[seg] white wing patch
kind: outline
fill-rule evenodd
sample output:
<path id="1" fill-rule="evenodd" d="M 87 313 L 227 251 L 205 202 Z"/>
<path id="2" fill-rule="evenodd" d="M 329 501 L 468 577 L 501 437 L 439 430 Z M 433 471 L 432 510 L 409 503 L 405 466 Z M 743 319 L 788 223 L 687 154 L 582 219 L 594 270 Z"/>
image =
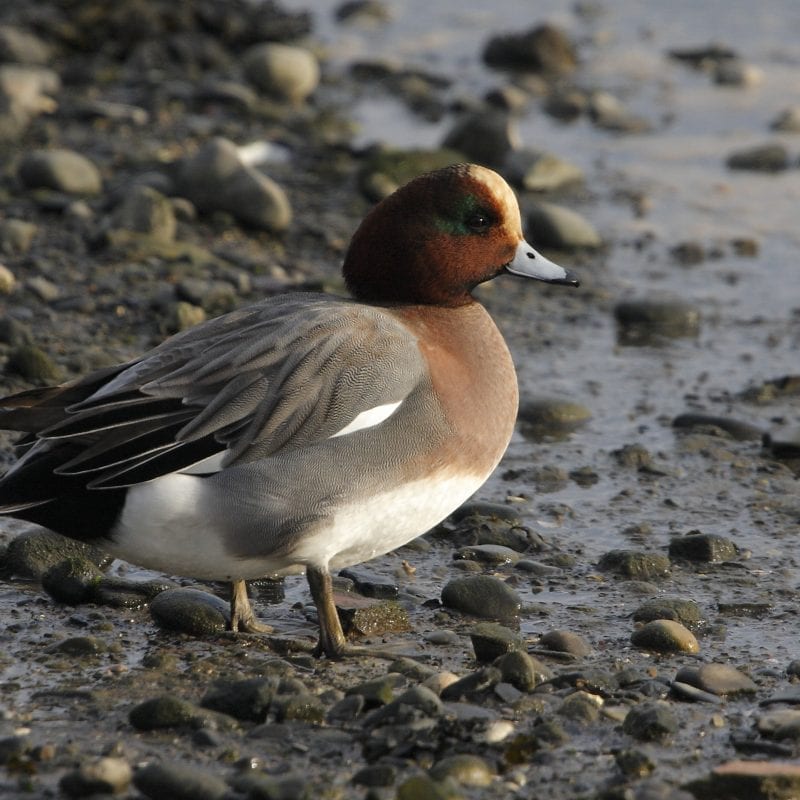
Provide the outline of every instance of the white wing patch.
<path id="1" fill-rule="evenodd" d="M 331 438 L 349 434 L 378 425 L 387 419 L 400 407 L 402 400 L 394 403 L 383 404 L 359 413 L 351 422 L 339 431 L 331 436 Z"/>

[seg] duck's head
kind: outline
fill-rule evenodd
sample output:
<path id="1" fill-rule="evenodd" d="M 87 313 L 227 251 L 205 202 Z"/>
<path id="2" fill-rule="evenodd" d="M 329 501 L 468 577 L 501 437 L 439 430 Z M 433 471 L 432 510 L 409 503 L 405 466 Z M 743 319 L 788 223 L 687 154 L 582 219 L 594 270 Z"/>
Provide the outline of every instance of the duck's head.
<path id="1" fill-rule="evenodd" d="M 520 211 L 515 194 L 502 177 L 492 170 L 472 164 L 461 164 L 428 173 L 413 180 L 379 203 L 365 218 L 352 238 L 343 267 L 346 283 L 354 297 L 363 301 L 379 303 L 415 303 L 456 306 L 471 302 L 471 292 L 479 284 L 506 272 L 548 282 L 578 286 L 574 275 L 545 258 L 524 240 Z"/>

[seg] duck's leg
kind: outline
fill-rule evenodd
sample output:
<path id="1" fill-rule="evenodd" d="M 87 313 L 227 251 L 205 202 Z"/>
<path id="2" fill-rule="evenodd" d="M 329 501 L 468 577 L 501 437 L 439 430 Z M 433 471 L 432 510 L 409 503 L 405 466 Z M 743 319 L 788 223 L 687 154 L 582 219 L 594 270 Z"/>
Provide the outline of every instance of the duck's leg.
<path id="1" fill-rule="evenodd" d="M 327 569 L 308 566 L 305 571 L 313 600 L 316 606 L 319 620 L 320 634 L 319 641 L 313 652 L 314 657 L 319 657 L 324 654 L 327 658 L 336 659 L 342 657 L 348 648 L 333 598 L 331 575 Z"/>
<path id="2" fill-rule="evenodd" d="M 271 633 L 274 629 L 270 626 L 259 622 L 256 618 L 249 601 L 245 580 L 233 580 L 231 584 L 230 612 L 231 616 L 231 628 L 232 632 L 259 633 Z"/>

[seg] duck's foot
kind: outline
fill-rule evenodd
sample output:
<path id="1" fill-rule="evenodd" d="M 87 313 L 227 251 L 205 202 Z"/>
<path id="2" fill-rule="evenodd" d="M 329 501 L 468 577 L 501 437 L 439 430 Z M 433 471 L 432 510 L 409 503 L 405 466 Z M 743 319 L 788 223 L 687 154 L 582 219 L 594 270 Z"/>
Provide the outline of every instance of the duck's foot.
<path id="1" fill-rule="evenodd" d="M 245 580 L 234 580 L 231 584 L 231 592 L 230 607 L 231 619 L 230 626 L 232 631 L 253 634 L 268 634 L 273 632 L 274 628 L 258 621 L 252 609 L 247 593 Z"/>

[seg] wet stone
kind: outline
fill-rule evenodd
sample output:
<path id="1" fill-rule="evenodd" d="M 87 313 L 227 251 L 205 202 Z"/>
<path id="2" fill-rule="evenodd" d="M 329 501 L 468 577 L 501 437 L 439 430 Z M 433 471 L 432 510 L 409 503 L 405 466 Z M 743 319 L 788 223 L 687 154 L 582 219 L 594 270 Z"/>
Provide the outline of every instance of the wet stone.
<path id="1" fill-rule="evenodd" d="M 49 595 L 59 602 L 75 605 L 90 601 L 93 596 L 95 588 L 99 583 L 102 577 L 102 573 L 93 562 L 86 558 L 78 557 L 71 557 L 49 568 L 41 578 L 42 586 Z"/>
<path id="2" fill-rule="evenodd" d="M 727 159 L 726 163 L 729 168 L 735 170 L 743 170 L 765 172 L 778 172 L 788 169 L 790 165 L 790 158 L 788 150 L 782 143 L 770 143 L 734 152 Z"/>
<path id="3" fill-rule="evenodd" d="M 765 433 L 760 427 L 738 420 L 730 418 L 697 413 L 685 413 L 674 418 L 672 424 L 675 429 L 684 430 L 716 428 L 722 430 L 737 441 L 760 441 Z"/>
<path id="4" fill-rule="evenodd" d="M 177 223 L 172 203 L 169 199 L 156 190 L 144 185 L 136 185 L 127 192 L 121 204 L 115 209 L 111 219 L 111 225 L 115 228 L 119 228 L 145 234 L 161 242 L 172 242 L 175 238 Z"/>
<path id="5" fill-rule="evenodd" d="M 391 786 L 396 782 L 398 773 L 397 769 L 394 765 L 388 764 L 375 764 L 363 768 L 356 772 L 352 779 L 352 784 L 369 787 L 386 787 Z"/>
<path id="6" fill-rule="evenodd" d="M 502 681 L 506 682 L 523 692 L 530 692 L 539 684 L 554 677 L 552 671 L 540 661 L 521 651 L 515 650 L 501 656 L 494 662 L 494 666 L 500 671 Z"/>
<path id="7" fill-rule="evenodd" d="M 706 800 L 792 800 L 800 795 L 800 765 L 788 762 L 743 760 L 728 762 L 715 767 L 706 778 L 694 781 L 688 787 L 694 796 Z"/>
<path id="8" fill-rule="evenodd" d="M 594 91 L 588 96 L 587 113 L 593 124 L 602 129 L 623 134 L 642 133 L 651 130 L 652 126 L 647 120 L 632 113 L 619 98 L 606 91 Z"/>
<path id="9" fill-rule="evenodd" d="M 346 695 L 360 695 L 364 700 L 365 708 L 370 709 L 389 704 L 394 698 L 394 690 L 406 684 L 406 677 L 398 673 L 391 673 L 369 680 L 348 689 Z"/>
<path id="10" fill-rule="evenodd" d="M 486 622 L 477 624 L 470 632 L 470 636 L 477 663 L 488 663 L 505 654 L 514 650 L 524 650 L 524 644 L 518 633 L 498 623 Z"/>
<path id="11" fill-rule="evenodd" d="M 276 678 L 258 677 L 229 683 L 218 686 L 210 691 L 202 698 L 201 705 L 205 708 L 229 715 L 240 720 L 259 722 L 264 722 L 273 699 L 278 689 L 278 682 Z"/>
<path id="12" fill-rule="evenodd" d="M 425 775 L 417 775 L 406 779 L 398 787 L 396 800 L 462 800 L 463 796 L 453 788 L 452 784 L 438 782 Z"/>
<path id="13" fill-rule="evenodd" d="M 319 724 L 324 721 L 326 712 L 325 705 L 319 697 L 306 692 L 293 695 L 278 695 L 273 700 L 271 711 L 275 713 L 278 722 L 296 721 L 314 724 Z"/>
<path id="14" fill-rule="evenodd" d="M 593 651 L 591 645 L 580 635 L 570 631 L 562 630 L 555 630 L 547 633 L 542 636 L 539 643 L 540 647 L 558 652 L 565 652 L 578 657 L 585 657 L 591 655 Z"/>
<path id="15" fill-rule="evenodd" d="M 430 769 L 430 776 L 437 781 L 444 781 L 448 778 L 454 780 L 458 785 L 477 787 L 485 787 L 491 784 L 495 776 L 495 771 L 487 761 L 479 756 L 468 754 L 459 754 L 444 757 Z"/>
<path id="16" fill-rule="evenodd" d="M 527 224 L 532 236 L 538 247 L 562 250 L 599 249 L 603 244 L 603 240 L 591 223 L 578 213 L 566 207 L 539 201 L 530 211 L 527 218 Z"/>
<path id="17" fill-rule="evenodd" d="M 77 769 L 66 773 L 59 782 L 59 787 L 63 793 L 70 797 L 79 798 L 102 794 L 118 794 L 124 792 L 128 787 L 132 778 L 132 770 L 130 764 L 122 758 L 106 757 L 84 763 Z"/>
<path id="18" fill-rule="evenodd" d="M 454 560 L 472 560 L 493 566 L 499 566 L 507 564 L 515 564 L 520 558 L 520 554 L 515 550 L 501 545 L 488 544 L 484 545 L 476 545 L 459 548 L 453 555 Z"/>
<path id="19" fill-rule="evenodd" d="M 12 349 L 5 367 L 7 372 L 18 375 L 27 380 L 34 383 L 51 383 L 59 381 L 62 377 L 59 368 L 46 352 L 40 348 L 30 344 L 22 344 Z"/>
<path id="20" fill-rule="evenodd" d="M 443 689 L 441 695 L 442 700 L 449 701 L 457 701 L 465 698 L 470 699 L 478 697 L 501 681 L 502 676 L 500 670 L 493 666 L 486 666 L 461 678 Z"/>
<path id="21" fill-rule="evenodd" d="M 249 800 L 308 800 L 315 796 L 312 792 L 312 788 L 304 775 L 290 773 L 286 775 L 276 776 L 257 773 L 245 773 L 236 775 L 231 782 L 234 789 Z M 226 800 L 230 796 L 226 794 Z"/>
<path id="22" fill-rule="evenodd" d="M 640 649 L 664 653 L 675 653 L 679 652 L 694 653 L 699 652 L 699 644 L 696 638 L 689 630 L 679 623 L 671 620 L 655 620 L 647 623 L 632 634 L 631 641 L 634 646 Z"/>
<path id="23" fill-rule="evenodd" d="M 472 575 L 451 580 L 444 587 L 441 598 L 443 605 L 456 611 L 478 617 L 508 622 L 518 620 L 522 604 L 518 593 L 501 580 L 492 576 L 482 575 Z"/>
<path id="24" fill-rule="evenodd" d="M 548 436 L 559 438 L 581 426 L 591 419 L 591 411 L 585 406 L 575 401 L 563 398 L 539 397 L 530 397 L 522 402 L 518 415 L 521 430 L 524 435 L 536 441 Z"/>
<path id="25" fill-rule="evenodd" d="M 792 740 L 800 743 L 800 710 L 792 708 L 783 708 L 769 711 L 758 718 L 756 725 L 758 732 L 772 739 L 779 740 Z"/>
<path id="26" fill-rule="evenodd" d="M 26 188 L 46 188 L 70 194 L 98 195 L 102 188 L 102 180 L 99 170 L 90 160 L 77 152 L 61 149 L 54 150 L 36 150 L 28 152 L 22 159 L 18 167 L 18 177 Z"/>
<path id="27" fill-rule="evenodd" d="M 698 667 L 685 667 L 679 670 L 674 679 L 715 695 L 728 695 L 751 694 L 757 691 L 758 686 L 751 678 L 732 666 L 718 663 L 708 663 Z"/>
<path id="28" fill-rule="evenodd" d="M 556 74 L 566 74 L 574 70 L 577 64 L 576 48 L 565 32 L 556 26 L 544 24 L 536 27 L 522 34 L 506 34 L 493 36 L 488 42 L 483 53 L 483 59 L 489 66 Z"/>
<path id="29" fill-rule="evenodd" d="M 129 714 L 129 720 L 132 726 L 138 730 L 145 731 L 163 729 L 191 727 L 199 727 L 198 720 L 202 719 L 202 710 L 191 703 L 171 695 L 164 695 L 143 702 L 134 707 Z"/>
<path id="30" fill-rule="evenodd" d="M 599 698 L 584 691 L 578 691 L 566 696 L 556 711 L 559 715 L 567 718 L 575 722 L 584 723 L 590 723 L 595 721 L 599 718 L 600 714 Z"/>
<path id="31" fill-rule="evenodd" d="M 229 603 L 207 592 L 192 588 L 182 587 L 175 589 L 170 589 L 157 595 L 150 604 L 150 613 L 156 623 L 164 628 L 196 636 L 203 636 L 224 631 L 229 626 L 230 618 Z"/>
<path id="32" fill-rule="evenodd" d="M 619 337 L 622 344 L 651 344 L 658 343 L 659 339 L 686 338 L 696 337 L 699 332 L 701 317 L 698 309 L 682 300 L 644 298 L 622 301 L 615 306 L 614 315 L 619 327 Z"/>
<path id="33" fill-rule="evenodd" d="M 391 581 L 366 569 L 358 567 L 350 567 L 340 571 L 339 575 L 352 580 L 357 591 L 365 597 L 385 599 L 397 598 L 399 594 L 399 587 L 395 581 Z"/>
<path id="34" fill-rule="evenodd" d="M 443 713 L 443 704 L 441 699 L 430 689 L 424 686 L 416 686 L 407 690 L 391 702 L 372 711 L 364 719 L 363 723 L 366 728 L 375 728 L 387 725 L 407 724 L 420 717 L 437 718 Z"/>
<path id="35" fill-rule="evenodd" d="M 316 57 L 308 50 L 295 46 L 269 42 L 255 45 L 243 55 L 243 68 L 246 78 L 262 92 L 277 99 L 299 104 L 315 91 L 320 81 L 320 68 Z"/>
<path id="36" fill-rule="evenodd" d="M 334 593 L 334 599 L 344 632 L 348 636 L 378 636 L 386 633 L 411 631 L 408 612 L 396 601 L 365 598 L 354 595 Z"/>
<path id="37" fill-rule="evenodd" d="M 133 780 L 135 787 L 146 797 L 157 800 L 169 797 L 173 800 L 223 800 L 228 791 L 227 783 L 212 773 L 187 764 L 169 763 L 152 763 L 136 771 Z"/>
<path id="38" fill-rule="evenodd" d="M 698 628 L 703 621 L 701 610 L 695 601 L 683 598 L 665 597 L 660 597 L 644 602 L 632 615 L 633 621 L 646 623 L 658 619 L 671 620 L 676 621 L 689 628 Z"/>
<path id="39" fill-rule="evenodd" d="M 735 560 L 739 555 L 739 549 L 731 540 L 716 534 L 706 534 L 699 531 L 690 531 L 687 535 L 671 538 L 669 546 L 669 557 L 674 558 L 681 558 L 693 561 L 706 562 L 717 562 Z"/>
<path id="40" fill-rule="evenodd" d="M 107 652 L 108 648 L 103 641 L 91 636 L 79 636 L 77 637 L 70 637 L 47 648 L 47 652 L 52 652 L 79 658 L 84 658 L 96 656 L 101 654 Z"/>
<path id="41" fill-rule="evenodd" d="M 125 579 L 113 577 L 104 577 L 94 585 L 92 599 L 95 603 L 116 608 L 141 608 L 159 594 L 170 589 L 178 588 L 174 582 L 164 580 L 142 581 L 130 581 Z"/>
<path id="42" fill-rule="evenodd" d="M 0 765 L 7 765 L 12 762 L 17 761 L 30 752 L 31 748 L 31 741 L 29 736 L 25 735 L 16 734 L 11 736 L 0 737 Z"/>
<path id="43" fill-rule="evenodd" d="M 668 557 L 661 554 L 644 552 L 632 550 L 612 550 L 602 556 L 599 563 L 599 568 L 605 571 L 612 572 L 627 579 L 642 580 L 651 580 L 668 575 L 671 570 L 671 565 Z"/>
<path id="44" fill-rule="evenodd" d="M 678 721 L 669 705 L 663 702 L 656 701 L 654 702 L 646 702 L 632 708 L 628 713 L 623 723 L 623 732 L 640 741 L 663 741 L 678 731 L 679 727 Z"/>

